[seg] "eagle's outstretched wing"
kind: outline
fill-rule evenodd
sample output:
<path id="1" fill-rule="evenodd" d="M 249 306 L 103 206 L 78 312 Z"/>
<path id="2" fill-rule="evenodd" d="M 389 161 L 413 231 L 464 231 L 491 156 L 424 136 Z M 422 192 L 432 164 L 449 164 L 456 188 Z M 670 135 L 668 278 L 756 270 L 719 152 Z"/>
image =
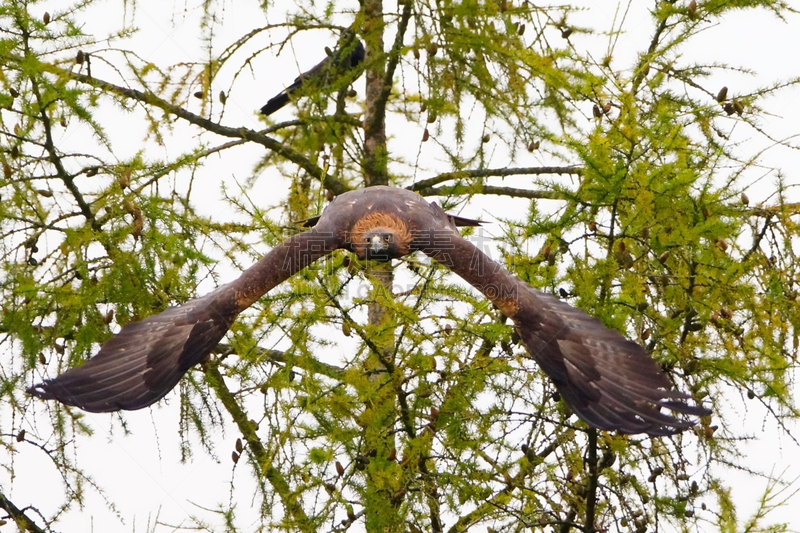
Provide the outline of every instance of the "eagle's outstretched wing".
<path id="1" fill-rule="evenodd" d="M 512 320 L 528 352 L 552 380 L 567 405 L 583 420 L 593 427 L 633 434 L 646 433 L 653 436 L 674 434 L 692 426 L 693 422 L 675 417 L 664 410 L 695 416 L 709 415 L 710 410 L 686 402 L 692 398 L 687 394 L 676 391 L 657 363 L 637 344 L 604 326 L 601 322 L 582 311 L 528 286 L 459 235 L 456 229 L 440 228 L 427 239 L 433 246 L 422 247 L 422 251 L 446 266 L 479 290 Z"/>
<path id="2" fill-rule="evenodd" d="M 137 322 L 126 324 L 119 334 L 107 341 L 98 353 L 83 365 L 69 370 L 58 376 L 29 388 L 27 392 L 45 399 L 53 399 L 92 412 L 142 409 L 164 397 L 190 368 L 204 359 L 224 336 L 239 313 L 268 291 L 309 264 L 339 247 L 339 238 L 332 233 L 313 229 L 288 239 L 276 247 L 234 281 L 206 295 Z"/>

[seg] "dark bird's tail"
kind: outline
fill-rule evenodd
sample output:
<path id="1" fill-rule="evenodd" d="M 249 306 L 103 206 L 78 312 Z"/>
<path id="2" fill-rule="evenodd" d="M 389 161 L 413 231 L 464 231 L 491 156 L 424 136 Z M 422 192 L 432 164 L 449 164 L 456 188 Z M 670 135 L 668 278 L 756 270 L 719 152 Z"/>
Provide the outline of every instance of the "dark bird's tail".
<path id="1" fill-rule="evenodd" d="M 268 116 L 277 111 L 289 103 L 290 100 L 288 92 L 284 91 L 269 100 L 260 110 L 263 115 Z"/>
<path id="2" fill-rule="evenodd" d="M 267 102 L 260 110 L 263 115 L 268 116 L 277 111 L 289 103 L 291 94 L 298 90 L 307 82 L 311 82 L 313 86 L 318 85 L 320 89 L 325 90 L 327 86 L 331 84 L 335 78 L 355 69 L 365 60 L 365 49 L 361 40 L 355 39 L 355 44 L 348 54 L 344 56 L 345 50 L 341 48 L 332 53 L 316 65 L 296 78 L 292 84 Z"/>

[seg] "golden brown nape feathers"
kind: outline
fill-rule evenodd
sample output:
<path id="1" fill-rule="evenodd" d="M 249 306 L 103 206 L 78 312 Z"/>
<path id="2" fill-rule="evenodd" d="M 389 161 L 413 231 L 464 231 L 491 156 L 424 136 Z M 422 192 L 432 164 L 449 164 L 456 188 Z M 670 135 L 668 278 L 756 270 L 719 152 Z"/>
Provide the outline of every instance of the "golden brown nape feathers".
<path id="1" fill-rule="evenodd" d="M 380 261 L 386 261 L 406 255 L 411 251 L 412 235 L 407 224 L 396 215 L 376 211 L 368 214 L 356 222 L 348 236 L 348 240 L 351 246 L 351 250 L 362 260 L 366 259 Z"/>

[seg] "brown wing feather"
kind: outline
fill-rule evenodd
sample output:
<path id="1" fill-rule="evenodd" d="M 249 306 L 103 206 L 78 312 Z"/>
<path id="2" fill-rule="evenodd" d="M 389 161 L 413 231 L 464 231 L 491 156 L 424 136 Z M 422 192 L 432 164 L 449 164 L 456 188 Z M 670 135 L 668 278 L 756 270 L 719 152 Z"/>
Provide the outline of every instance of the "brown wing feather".
<path id="1" fill-rule="evenodd" d="M 226 333 L 236 315 L 229 289 L 227 285 L 203 297 L 123 327 L 119 334 L 106 342 L 98 353 L 82 366 L 70 369 L 57 377 L 32 387 L 29 392 L 45 399 L 55 399 L 91 412 L 102 412 L 140 409 L 158 401 L 171 390 L 190 367 L 202 360 Z M 220 298 L 228 302 L 219 302 Z"/>
<path id="2" fill-rule="evenodd" d="M 420 246 L 422 251 L 442 263 L 481 291 L 513 321 L 528 352 L 555 384 L 563 399 L 579 417 L 593 427 L 627 433 L 646 433 L 654 436 L 672 434 L 693 426 L 691 421 L 678 418 L 661 410 L 668 410 L 685 415 L 702 416 L 711 413 L 706 408 L 685 402 L 691 397 L 675 390 L 657 364 L 642 347 L 607 328 L 597 319 L 589 316 L 584 312 L 530 287 L 512 275 L 459 235 L 452 226 L 448 228 L 442 223 L 437 236 L 428 236 L 425 240 L 436 245 Z"/>
<path id="3" fill-rule="evenodd" d="M 28 392 L 45 399 L 55 399 L 91 412 L 103 412 L 138 409 L 149 406 L 165 396 L 191 367 L 203 360 L 224 336 L 239 313 L 275 286 L 320 257 L 329 253 L 340 245 L 334 231 L 322 232 L 315 229 L 292 237 L 276 247 L 235 281 L 199 298 L 123 327 L 119 334 L 106 342 L 98 353 L 82 366 L 71 369 L 56 377 L 31 387 Z"/>

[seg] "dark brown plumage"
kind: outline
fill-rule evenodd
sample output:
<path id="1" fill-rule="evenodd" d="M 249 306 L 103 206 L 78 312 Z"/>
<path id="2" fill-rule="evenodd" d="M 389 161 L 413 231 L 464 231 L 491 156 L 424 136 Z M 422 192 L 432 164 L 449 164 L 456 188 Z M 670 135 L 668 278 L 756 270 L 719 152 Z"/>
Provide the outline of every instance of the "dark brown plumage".
<path id="1" fill-rule="evenodd" d="M 263 115 L 268 116 L 282 108 L 290 102 L 290 96 L 302 87 L 310 82 L 322 89 L 331 84 L 336 76 L 355 69 L 362 63 L 365 57 L 365 50 L 361 41 L 350 36 L 351 34 L 343 37 L 343 48 L 335 51 L 309 70 L 297 76 L 293 83 L 268 101 L 260 110 Z M 351 41 L 347 42 L 348 37 Z"/>
<path id="2" fill-rule="evenodd" d="M 171 390 L 190 367 L 204 359 L 228 330 L 238 314 L 279 283 L 321 257 L 341 247 L 363 258 L 387 261 L 419 250 L 446 266 L 482 292 L 511 319 L 528 351 L 554 383 L 562 398 L 581 419 L 597 429 L 665 436 L 691 427 L 692 422 L 664 411 L 693 416 L 709 415 L 708 409 L 689 403 L 689 395 L 673 390 L 670 381 L 643 349 L 580 310 L 527 286 L 459 235 L 456 225 L 473 225 L 477 222 L 448 215 L 438 206 L 409 191 L 387 187 L 373 187 L 339 195 L 318 218 L 304 222 L 314 228 L 287 239 L 231 283 L 207 295 L 134 324 L 128 324 L 87 363 L 30 388 L 29 392 L 46 399 L 53 399 L 94 412 L 137 409 L 153 404 Z"/>

